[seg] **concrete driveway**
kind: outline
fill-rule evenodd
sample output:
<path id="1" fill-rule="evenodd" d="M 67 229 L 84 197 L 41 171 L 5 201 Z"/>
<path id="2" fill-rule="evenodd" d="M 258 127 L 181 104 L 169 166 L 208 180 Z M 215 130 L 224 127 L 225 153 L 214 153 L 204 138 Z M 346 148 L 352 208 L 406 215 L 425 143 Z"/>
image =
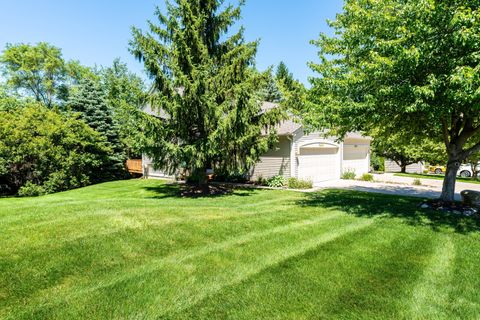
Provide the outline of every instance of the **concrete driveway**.
<path id="1" fill-rule="evenodd" d="M 315 189 L 345 189 L 368 192 L 387 194 L 409 196 L 424 198 L 437 198 L 440 196 L 443 182 L 442 180 L 424 179 L 420 179 L 422 186 L 414 186 L 413 182 L 416 178 L 394 176 L 396 175 L 388 173 L 384 174 L 374 174 L 375 182 L 369 182 L 353 180 L 340 180 L 328 181 L 315 184 Z M 480 191 L 480 184 L 467 183 L 463 182 L 457 182 L 456 187 L 456 194 L 455 199 L 460 200 L 460 193 L 463 190 L 471 190 Z"/>

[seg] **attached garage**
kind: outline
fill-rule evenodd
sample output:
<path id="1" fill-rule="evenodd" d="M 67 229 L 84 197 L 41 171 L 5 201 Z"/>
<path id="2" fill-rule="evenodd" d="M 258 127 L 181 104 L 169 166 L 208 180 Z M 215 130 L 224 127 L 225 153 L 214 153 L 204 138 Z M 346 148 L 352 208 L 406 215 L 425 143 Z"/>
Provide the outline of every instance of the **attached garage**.
<path id="1" fill-rule="evenodd" d="M 315 183 L 324 181 L 337 179 L 339 177 L 340 169 L 340 150 L 339 145 L 322 143 L 312 143 L 306 145 L 300 146 L 297 158 L 298 166 L 298 178 L 304 180 L 308 180 Z"/>
<path id="2" fill-rule="evenodd" d="M 369 144 L 367 144 L 365 140 L 357 139 L 347 139 L 343 145 L 343 152 L 342 171 L 344 172 L 351 171 L 355 172 L 357 176 L 369 172 L 370 160 L 370 149 Z"/>

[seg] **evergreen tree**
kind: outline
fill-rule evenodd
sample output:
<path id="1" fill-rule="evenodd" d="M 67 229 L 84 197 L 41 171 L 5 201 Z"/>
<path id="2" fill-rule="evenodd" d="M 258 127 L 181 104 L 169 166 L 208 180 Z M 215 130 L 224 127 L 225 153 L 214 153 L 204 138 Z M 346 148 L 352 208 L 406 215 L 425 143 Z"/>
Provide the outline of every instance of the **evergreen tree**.
<path id="1" fill-rule="evenodd" d="M 263 86 L 260 91 L 260 95 L 262 99 L 262 100 L 275 103 L 279 103 L 282 99 L 282 95 L 278 87 L 277 82 L 275 77 L 273 77 L 271 70 L 267 70 L 267 78 L 265 81 Z"/>
<path id="2" fill-rule="evenodd" d="M 151 99 L 152 107 L 158 110 L 163 115 L 158 124 L 148 129 L 151 143 L 145 147 L 145 151 L 153 160 L 156 166 L 173 172 L 180 168 L 186 169 L 190 179 L 205 183 L 205 171 L 209 168 L 214 169 L 216 173 L 231 174 L 244 172 L 256 163 L 260 155 L 269 149 L 277 139 L 272 129 L 278 122 L 282 114 L 281 109 L 262 111 L 261 106 L 262 102 L 258 94 L 263 76 L 253 69 L 254 61 L 257 49 L 258 42 L 245 42 L 242 28 L 235 34 L 228 33 L 229 28 L 240 18 L 240 6 L 225 5 L 223 0 L 177 0 L 167 3 L 167 13 L 163 14 L 157 7 L 156 14 L 160 24 L 149 23 L 150 33 L 145 33 L 134 27 L 130 50 L 144 64 L 147 71 L 154 81 L 154 93 Z M 269 132 L 269 136 L 261 135 L 265 131 Z"/>
<path id="3" fill-rule="evenodd" d="M 109 179 L 123 177 L 125 174 L 125 162 L 126 158 L 119 137 L 119 132 L 117 124 L 114 120 L 111 108 L 107 105 L 104 92 L 93 80 L 86 78 L 81 81 L 75 93 L 71 95 L 68 102 L 69 110 L 81 113 L 81 117 L 88 125 L 107 139 L 107 146 L 113 150 L 113 152 L 105 164 L 100 175 L 103 179 Z"/>
<path id="4" fill-rule="evenodd" d="M 295 81 L 293 77 L 293 75 L 289 70 L 285 63 L 283 61 L 281 62 L 280 62 L 277 68 L 275 76 L 276 80 L 280 82 L 281 81 L 285 85 L 286 89 L 292 89 Z"/>

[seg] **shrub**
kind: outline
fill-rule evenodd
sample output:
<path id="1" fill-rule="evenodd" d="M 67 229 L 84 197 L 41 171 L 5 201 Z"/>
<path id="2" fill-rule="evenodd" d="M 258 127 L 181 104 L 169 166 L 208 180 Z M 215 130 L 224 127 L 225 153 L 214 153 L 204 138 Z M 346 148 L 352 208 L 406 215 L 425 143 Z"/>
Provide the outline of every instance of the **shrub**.
<path id="1" fill-rule="evenodd" d="M 287 183 L 286 179 L 282 176 L 278 175 L 270 178 L 267 180 L 267 186 L 272 187 L 284 187 Z"/>
<path id="2" fill-rule="evenodd" d="M 422 184 L 421 180 L 417 178 L 418 179 L 414 179 L 412 184 L 416 186 L 421 186 Z"/>
<path id="3" fill-rule="evenodd" d="M 92 183 L 110 180 L 104 169 L 109 160 L 109 154 L 112 150 L 106 146 L 106 139 L 74 115 L 61 114 L 38 104 L 31 104 L 14 110 L 0 111 L 0 182 L 8 185 L 12 193 L 17 193 L 24 196 L 45 194 L 84 186 Z"/>
<path id="4" fill-rule="evenodd" d="M 341 175 L 341 179 L 348 180 L 354 180 L 356 177 L 355 171 L 350 169 L 346 171 Z"/>
<path id="5" fill-rule="evenodd" d="M 359 179 L 359 180 L 364 181 L 372 182 L 374 181 L 374 177 L 373 175 L 368 173 L 364 173 Z"/>
<path id="6" fill-rule="evenodd" d="M 301 180 L 293 177 L 288 179 L 288 188 L 293 189 L 309 189 L 313 188 L 313 181 Z"/>
<path id="7" fill-rule="evenodd" d="M 29 180 L 26 184 L 19 188 L 18 195 L 24 197 L 34 197 L 46 194 L 46 191 L 44 187 L 35 184 L 30 181 Z"/>

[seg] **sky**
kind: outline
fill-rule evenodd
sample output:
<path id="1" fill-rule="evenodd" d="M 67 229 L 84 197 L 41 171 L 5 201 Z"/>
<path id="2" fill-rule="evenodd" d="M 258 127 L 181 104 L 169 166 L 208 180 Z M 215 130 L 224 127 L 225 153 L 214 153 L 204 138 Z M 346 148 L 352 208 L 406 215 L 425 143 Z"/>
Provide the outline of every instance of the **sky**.
<path id="1" fill-rule="evenodd" d="M 0 51 L 3 51 L 7 43 L 36 43 L 42 41 L 48 42 L 62 49 L 64 58 L 68 60 L 78 60 L 83 64 L 89 66 L 109 66 L 117 56 L 126 62 L 132 71 L 146 78 L 142 65 L 132 57 L 128 50 L 128 43 L 131 38 L 131 27 L 135 26 L 146 30 L 146 21 L 154 19 L 153 13 L 156 5 L 163 9 L 165 0 L 16 0 L 0 0 L 2 11 L 0 18 Z M 257 69 L 263 70 L 283 60 L 296 78 L 308 85 L 308 77 L 314 75 L 307 65 L 308 61 L 318 61 L 316 47 L 310 44 L 310 40 L 317 39 L 321 32 L 332 33 L 325 19 L 334 19 L 336 14 L 342 11 L 343 0 L 248 0 L 242 11 L 242 20 L 238 23 L 244 26 L 246 39 L 250 41 L 260 39 L 260 44 L 257 56 Z"/>

